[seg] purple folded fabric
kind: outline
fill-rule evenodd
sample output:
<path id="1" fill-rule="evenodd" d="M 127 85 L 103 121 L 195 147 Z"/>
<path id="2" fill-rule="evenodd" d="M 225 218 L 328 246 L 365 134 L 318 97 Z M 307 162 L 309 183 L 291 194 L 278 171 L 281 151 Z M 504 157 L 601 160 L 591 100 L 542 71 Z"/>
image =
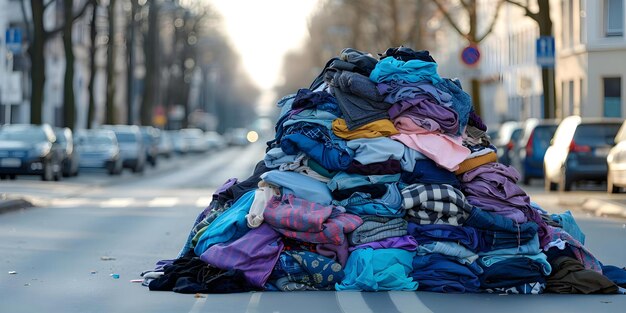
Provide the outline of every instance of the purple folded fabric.
<path id="1" fill-rule="evenodd" d="M 401 249 L 409 251 L 416 251 L 418 247 L 418 243 L 413 237 L 409 235 L 394 237 L 388 237 L 379 241 L 376 241 L 358 245 L 349 248 L 350 253 L 355 250 L 363 248 L 382 249 L 394 248 Z"/>
<path id="2" fill-rule="evenodd" d="M 438 123 L 442 131 L 451 134 L 456 135 L 459 129 L 458 116 L 457 112 L 450 108 L 438 104 L 431 98 L 425 95 L 419 95 L 412 99 L 403 100 L 394 104 L 388 111 L 389 115 L 392 120 L 399 116 L 404 115 L 409 117 L 414 116 L 421 119 L 430 118 Z"/>
<path id="3" fill-rule="evenodd" d="M 256 287 L 263 288 L 269 277 L 276 263 L 283 248 L 283 245 L 280 234 L 275 231 L 267 224 L 263 224 L 257 228 L 251 230 L 242 237 L 230 243 L 213 245 L 203 253 L 200 257 L 203 261 L 218 268 L 227 270 L 234 269 L 241 270 L 250 284 Z"/>

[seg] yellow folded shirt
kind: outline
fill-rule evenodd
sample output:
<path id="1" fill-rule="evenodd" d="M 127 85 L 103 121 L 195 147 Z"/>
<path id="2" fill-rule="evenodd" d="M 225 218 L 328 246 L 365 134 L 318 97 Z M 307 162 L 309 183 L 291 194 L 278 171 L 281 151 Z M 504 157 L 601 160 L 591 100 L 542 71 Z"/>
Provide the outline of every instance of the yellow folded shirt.
<path id="1" fill-rule="evenodd" d="M 459 164 L 459 168 L 455 172 L 456 175 L 460 175 L 466 172 L 485 164 L 497 161 L 497 155 L 495 152 L 491 152 L 474 158 L 464 160 L 463 162 Z"/>
<path id="2" fill-rule="evenodd" d="M 392 121 L 388 119 L 383 119 L 372 122 L 353 130 L 349 130 L 344 119 L 339 118 L 332 121 L 332 131 L 339 137 L 348 140 L 363 138 L 369 138 L 386 137 L 397 134 L 400 132 L 394 126 Z"/>

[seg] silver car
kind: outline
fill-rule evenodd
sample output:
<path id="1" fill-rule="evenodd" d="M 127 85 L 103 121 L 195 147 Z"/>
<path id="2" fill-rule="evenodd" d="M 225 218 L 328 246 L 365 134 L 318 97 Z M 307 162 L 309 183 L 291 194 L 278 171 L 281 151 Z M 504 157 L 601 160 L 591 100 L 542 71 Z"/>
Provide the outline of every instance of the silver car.
<path id="1" fill-rule="evenodd" d="M 607 191 L 610 193 L 617 193 L 622 192 L 622 188 L 626 187 L 626 121 L 624 121 L 613 141 L 617 144 L 609 151 L 607 158 L 607 164 L 608 168 L 607 173 Z"/>
<path id="2" fill-rule="evenodd" d="M 112 130 L 116 136 L 122 158 L 123 167 L 131 169 L 134 173 L 140 173 L 144 171 L 146 160 L 146 155 L 141 132 L 138 126 L 134 125 L 103 125 L 102 128 Z"/>

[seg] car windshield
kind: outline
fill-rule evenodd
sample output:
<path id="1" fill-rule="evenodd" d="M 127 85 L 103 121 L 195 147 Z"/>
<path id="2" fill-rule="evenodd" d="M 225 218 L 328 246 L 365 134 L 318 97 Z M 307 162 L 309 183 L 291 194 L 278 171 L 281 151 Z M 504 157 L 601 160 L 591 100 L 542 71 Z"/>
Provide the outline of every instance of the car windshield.
<path id="1" fill-rule="evenodd" d="M 46 136 L 44 132 L 40 129 L 32 128 L 6 128 L 0 130 L 0 140 L 23 141 L 47 141 Z"/>
<path id="2" fill-rule="evenodd" d="M 536 146 L 548 147 L 552 138 L 557 127 L 556 125 L 551 125 L 547 126 L 537 126 L 534 131 L 533 136 L 533 144 Z"/>
<path id="3" fill-rule="evenodd" d="M 614 138 L 618 131 L 621 125 L 619 124 L 581 124 L 578 128 L 574 137 L 574 140 L 577 144 L 582 145 L 596 146 L 603 145 L 613 145 L 614 141 Z"/>
<path id="4" fill-rule="evenodd" d="M 136 136 L 132 133 L 127 133 L 120 132 L 116 133 L 116 135 L 119 143 L 125 142 L 123 143 L 130 142 L 136 142 L 137 140 Z"/>
<path id="5" fill-rule="evenodd" d="M 79 140 L 80 145 L 109 145 L 113 144 L 113 140 L 111 137 L 107 136 L 85 136 L 80 138 L 80 142 Z"/>

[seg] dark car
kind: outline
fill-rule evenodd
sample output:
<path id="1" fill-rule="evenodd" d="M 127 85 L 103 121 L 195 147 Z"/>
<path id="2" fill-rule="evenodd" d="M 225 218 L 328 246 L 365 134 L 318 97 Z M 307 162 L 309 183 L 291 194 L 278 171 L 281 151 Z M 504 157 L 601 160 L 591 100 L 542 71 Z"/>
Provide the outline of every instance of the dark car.
<path id="1" fill-rule="evenodd" d="M 515 143 L 514 152 L 512 156 L 511 164 L 520 172 L 523 184 L 528 185 L 533 178 L 540 179 L 544 178 L 543 166 L 543 162 L 546 151 L 550 145 L 550 142 L 558 126 L 558 120 L 539 120 L 535 118 L 531 118 L 524 122 L 523 132 L 520 139 Z"/>
<path id="2" fill-rule="evenodd" d="M 626 121 L 624 121 L 614 140 L 616 144 L 610 151 L 607 157 L 607 191 L 610 193 L 620 193 L 625 186 L 626 188 Z"/>
<path id="3" fill-rule="evenodd" d="M 492 142 L 497 149 L 498 162 L 507 165 L 511 165 L 511 156 L 513 153 L 514 143 L 521 137 L 522 131 L 521 123 L 516 121 L 508 121 L 501 124 L 498 130 L 496 137 L 492 139 Z"/>
<path id="4" fill-rule="evenodd" d="M 61 169 L 62 155 L 62 149 L 56 142 L 56 137 L 52 129 L 49 125 L 12 124 L 0 127 L 0 178 L 4 179 L 8 177 L 13 179 L 18 175 L 39 175 L 43 181 L 55 180 L 59 180 L 62 175 Z"/>
<path id="5" fill-rule="evenodd" d="M 72 130 L 66 127 L 64 128 L 56 127 L 53 129 L 57 140 L 56 143 L 60 146 L 63 153 L 62 168 L 62 173 L 64 177 L 74 176 L 78 175 L 79 167 L 79 157 L 77 153 L 75 153 L 75 145 Z"/>
<path id="6" fill-rule="evenodd" d="M 140 173 L 144 171 L 146 159 L 146 155 L 141 132 L 138 126 L 134 125 L 103 125 L 102 128 L 111 130 L 115 133 L 123 163 L 123 167 L 131 169 L 134 173 Z"/>
<path id="7" fill-rule="evenodd" d="M 80 160 L 79 165 L 81 168 L 100 169 L 105 169 L 111 175 L 119 175 L 122 171 L 122 160 L 120 153 L 119 146 L 114 132 L 110 130 L 97 129 L 81 131 L 76 138 L 77 146 L 76 152 Z"/>
<path id="8" fill-rule="evenodd" d="M 544 158 L 545 186 L 546 190 L 570 191 L 575 182 L 583 180 L 604 181 L 607 175 L 607 156 L 614 143 L 614 139 L 623 121 L 619 119 L 609 118 L 582 118 L 578 116 L 569 116 L 560 123 Z"/>
<path id="9" fill-rule="evenodd" d="M 151 166 L 155 167 L 157 163 L 157 158 L 159 154 L 160 131 L 154 127 L 150 126 L 140 126 L 139 128 L 141 132 L 143 140 L 146 156 L 146 160 Z"/>

